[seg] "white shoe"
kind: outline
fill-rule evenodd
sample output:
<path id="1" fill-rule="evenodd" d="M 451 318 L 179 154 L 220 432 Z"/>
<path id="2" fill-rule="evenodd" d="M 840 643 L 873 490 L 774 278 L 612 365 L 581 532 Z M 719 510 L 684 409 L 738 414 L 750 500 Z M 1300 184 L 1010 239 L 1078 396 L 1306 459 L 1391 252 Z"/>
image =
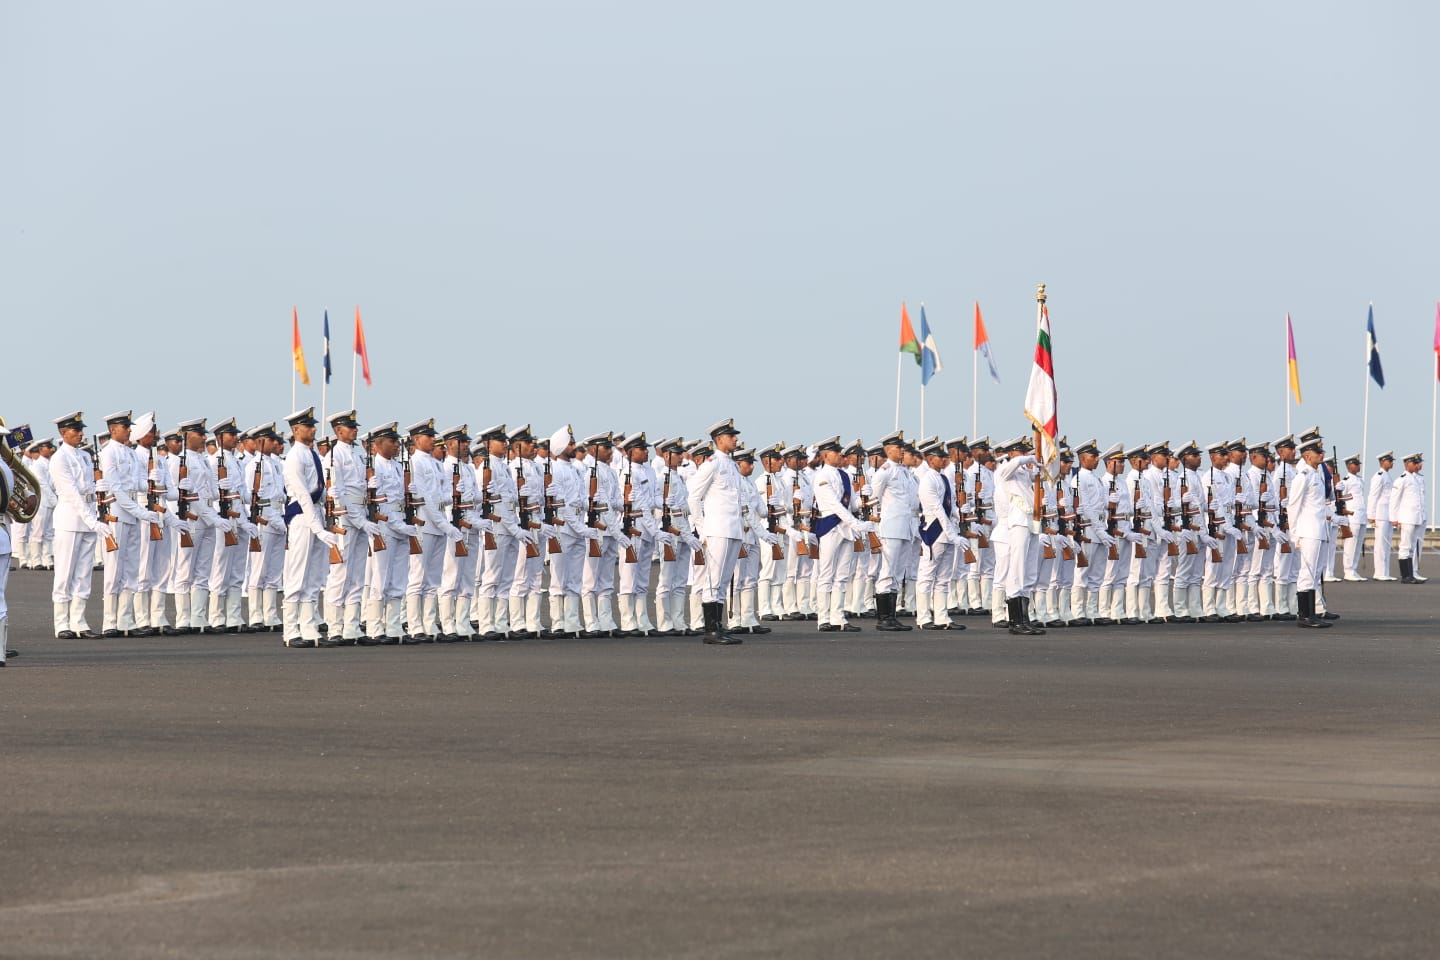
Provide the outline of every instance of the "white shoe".
<path id="1" fill-rule="evenodd" d="M 1340 582 L 1338 579 L 1329 575 L 1327 575 L 1323 578 L 1323 582 L 1329 583 Z"/>
<path id="2" fill-rule="evenodd" d="M 1394 582 L 1398 580 L 1398 578 L 1390 576 L 1376 576 L 1371 579 L 1380 582 Z"/>
<path id="3" fill-rule="evenodd" d="M 1350 576 L 1347 576 L 1343 578 L 1345 582 L 1368 582 L 1367 578 Z"/>

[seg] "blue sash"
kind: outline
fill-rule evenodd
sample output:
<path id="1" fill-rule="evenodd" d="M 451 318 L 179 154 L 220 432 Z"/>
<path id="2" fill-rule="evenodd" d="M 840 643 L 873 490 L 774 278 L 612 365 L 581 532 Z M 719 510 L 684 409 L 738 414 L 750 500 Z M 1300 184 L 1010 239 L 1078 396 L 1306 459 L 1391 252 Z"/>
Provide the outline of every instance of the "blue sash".
<path id="1" fill-rule="evenodd" d="M 317 453 L 311 447 L 310 452 L 314 461 L 317 479 L 317 485 L 311 492 L 311 503 L 318 506 L 322 502 L 324 491 L 324 480 L 323 463 Z M 303 512 L 300 502 L 287 497 L 287 503 L 283 517 L 287 530 L 294 518 L 298 516 Z"/>
<path id="2" fill-rule="evenodd" d="M 826 515 L 817 519 L 815 525 L 815 531 L 817 538 L 822 537 L 839 525 L 840 519 L 838 515 Z M 841 499 L 842 504 L 848 504 L 851 493 L 851 485 L 849 477 L 844 470 L 837 470 L 841 480 L 843 492 Z"/>
<path id="3" fill-rule="evenodd" d="M 921 531 L 922 542 L 927 546 L 932 546 L 939 538 L 943 530 L 943 524 L 938 518 Z M 940 476 L 944 491 L 942 502 L 944 513 L 948 516 L 951 512 L 953 503 L 951 489 L 948 478 L 942 472 Z"/>

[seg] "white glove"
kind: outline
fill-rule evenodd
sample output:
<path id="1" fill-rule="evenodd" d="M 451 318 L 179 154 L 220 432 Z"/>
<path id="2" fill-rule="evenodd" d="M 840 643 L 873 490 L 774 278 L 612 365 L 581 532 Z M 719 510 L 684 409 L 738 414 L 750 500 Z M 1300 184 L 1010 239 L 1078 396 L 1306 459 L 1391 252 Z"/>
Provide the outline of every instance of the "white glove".
<path id="1" fill-rule="evenodd" d="M 339 536 L 327 530 L 317 534 L 317 539 L 321 542 L 328 548 L 339 548 Z"/>
<path id="2" fill-rule="evenodd" d="M 677 540 L 675 535 L 664 531 L 657 530 L 655 537 L 656 542 L 662 546 L 667 545 L 673 547 L 677 545 Z"/>
<path id="3" fill-rule="evenodd" d="M 601 539 L 605 532 L 592 527 L 587 526 L 582 528 L 583 532 L 583 538 L 587 540 L 593 540 L 597 541 Z"/>
<path id="4" fill-rule="evenodd" d="M 444 533 L 448 541 L 452 543 L 460 541 L 464 539 L 464 534 L 461 529 L 447 523 L 444 529 Z"/>
<path id="5" fill-rule="evenodd" d="M 780 543 L 779 537 L 766 530 L 761 529 L 758 533 L 760 540 L 768 545 L 776 545 Z"/>
<path id="6" fill-rule="evenodd" d="M 700 552 L 702 549 L 702 545 L 700 540 L 694 535 L 684 537 L 686 543 L 690 546 L 693 551 Z"/>
<path id="7" fill-rule="evenodd" d="M 256 539 L 259 535 L 259 531 L 258 527 L 246 521 L 241 521 L 240 526 L 241 531 L 246 538 L 251 539 Z"/>
<path id="8" fill-rule="evenodd" d="M 153 511 L 146 510 L 142 512 L 141 522 L 154 524 L 162 522 L 160 513 Z"/>
<path id="9" fill-rule="evenodd" d="M 639 527 L 645 537 L 655 538 L 658 533 L 658 524 L 652 516 L 646 515 L 642 515 L 639 519 Z"/>
<path id="10" fill-rule="evenodd" d="M 187 477 L 178 481 L 177 488 L 183 491 L 193 491 L 194 487 L 194 478 Z"/>
<path id="11" fill-rule="evenodd" d="M 1147 542 L 1147 537 L 1132 531 L 1124 534 L 1124 539 L 1136 545 L 1143 545 Z"/>
<path id="12" fill-rule="evenodd" d="M 537 532 L 541 538 L 554 539 L 559 539 L 559 532 L 557 527 L 552 524 L 542 524 L 540 528 Z"/>
<path id="13" fill-rule="evenodd" d="M 502 524 L 504 534 L 517 539 L 524 540 L 523 530 L 517 525 L 505 520 Z"/>
<path id="14" fill-rule="evenodd" d="M 804 538 L 807 543 L 813 546 L 818 546 L 818 537 L 813 533 L 805 533 Z"/>
<path id="15" fill-rule="evenodd" d="M 380 528 L 377 523 L 367 520 L 359 520 L 361 530 L 367 535 L 372 537 L 381 533 Z"/>
<path id="16" fill-rule="evenodd" d="M 414 525 L 401 523 L 398 527 L 399 532 L 407 537 L 419 535 L 419 528 Z"/>
<path id="17" fill-rule="evenodd" d="M 516 539 L 527 544 L 535 544 L 537 541 L 536 531 L 516 527 Z"/>
<path id="18" fill-rule="evenodd" d="M 951 533 L 949 536 L 949 542 L 954 545 L 959 546 L 965 545 L 966 539 L 962 534 L 957 531 Z"/>
<path id="19" fill-rule="evenodd" d="M 1242 538 L 1242 534 L 1236 527 L 1227 525 L 1222 528 L 1223 534 L 1227 537 L 1237 539 L 1237 540 Z"/>
<path id="20" fill-rule="evenodd" d="M 622 533 L 615 535 L 614 538 L 620 550 L 630 549 L 633 545 L 630 538 Z"/>
<path id="21" fill-rule="evenodd" d="M 1102 530 L 1097 533 L 1096 538 L 1099 543 L 1106 546 L 1116 545 L 1118 541 L 1106 531 Z"/>
<path id="22" fill-rule="evenodd" d="M 1212 549 L 1221 549 L 1221 541 L 1215 538 L 1202 534 L 1200 539 L 1207 548 Z"/>

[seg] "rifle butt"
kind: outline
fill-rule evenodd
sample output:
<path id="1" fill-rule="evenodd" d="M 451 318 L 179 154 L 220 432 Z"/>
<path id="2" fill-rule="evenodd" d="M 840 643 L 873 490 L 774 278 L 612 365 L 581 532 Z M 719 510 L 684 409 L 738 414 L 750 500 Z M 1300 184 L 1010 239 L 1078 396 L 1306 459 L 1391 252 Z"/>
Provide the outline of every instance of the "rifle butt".
<path id="1" fill-rule="evenodd" d="M 1109 547 L 1107 557 L 1109 561 L 1119 561 L 1119 553 L 1118 544 L 1111 544 Z"/>
<path id="2" fill-rule="evenodd" d="M 372 552 L 380 552 L 386 549 L 385 539 L 383 535 L 376 533 L 372 539 Z"/>
<path id="3" fill-rule="evenodd" d="M 1063 546 L 1061 553 L 1061 559 L 1065 561 L 1071 561 L 1075 560 L 1075 554 L 1074 549 L 1068 546 Z"/>
<path id="4" fill-rule="evenodd" d="M 180 537 L 180 546 L 183 548 L 193 548 L 193 539 L 191 535 L 188 531 L 182 531 Z"/>
<path id="5" fill-rule="evenodd" d="M 991 544 L 989 539 L 985 534 L 980 534 L 977 536 L 976 543 L 977 547 L 983 549 L 989 548 Z"/>
<path id="6" fill-rule="evenodd" d="M 1088 568 L 1089 564 L 1088 558 L 1085 552 L 1081 550 L 1076 558 L 1076 565 L 1078 569 L 1083 569 Z"/>
<path id="7" fill-rule="evenodd" d="M 633 546 L 628 546 L 624 552 L 624 562 L 633 564 L 638 562 L 638 556 Z"/>
<path id="8" fill-rule="evenodd" d="M 254 553 L 258 553 L 262 552 L 262 545 L 260 540 L 257 536 L 250 539 L 249 552 Z"/>
<path id="9" fill-rule="evenodd" d="M 539 557 L 540 555 L 538 547 L 533 543 L 527 543 L 525 555 L 527 559 L 534 559 Z"/>
<path id="10" fill-rule="evenodd" d="M 1198 547 L 1194 541 L 1187 541 L 1185 547 L 1185 556 L 1194 556 L 1198 554 Z"/>
<path id="11" fill-rule="evenodd" d="M 601 558 L 603 555 L 603 549 L 598 539 L 590 539 L 588 547 L 587 556 L 591 558 Z"/>
<path id="12" fill-rule="evenodd" d="M 409 552 L 411 556 L 423 554 L 423 547 L 418 536 L 413 535 L 409 537 Z"/>
<path id="13" fill-rule="evenodd" d="M 776 561 L 783 560 L 785 555 L 783 547 L 779 544 L 772 544 L 771 548 L 772 560 Z"/>
<path id="14" fill-rule="evenodd" d="M 1136 543 L 1134 551 L 1134 558 L 1144 560 L 1142 559 L 1147 559 L 1148 555 L 1144 545 Z"/>
<path id="15" fill-rule="evenodd" d="M 865 550 L 867 545 L 866 541 L 858 538 L 854 541 L 853 552 L 858 553 L 863 553 Z"/>
<path id="16" fill-rule="evenodd" d="M 487 530 L 484 534 L 484 549 L 488 551 L 492 551 L 497 549 L 497 544 L 493 532 Z"/>
<path id="17" fill-rule="evenodd" d="M 694 550 L 692 564 L 694 566 L 703 566 L 705 562 L 703 548 Z"/>
<path id="18" fill-rule="evenodd" d="M 331 546 L 329 552 L 329 562 L 331 565 L 335 565 L 343 563 L 343 556 L 337 546 Z"/>
<path id="19" fill-rule="evenodd" d="M 1054 560 L 1056 557 L 1056 553 L 1052 544 L 1045 544 L 1043 551 L 1043 559 L 1048 560 Z M 972 562 L 974 561 L 968 560 L 966 562 Z"/>
<path id="20" fill-rule="evenodd" d="M 469 556 L 468 549 L 463 539 L 462 539 L 455 542 L 455 556 L 458 558 L 464 558 Z"/>
<path id="21" fill-rule="evenodd" d="M 1170 557 L 1176 557 L 1180 556 L 1180 550 L 1178 544 L 1171 542 L 1167 546 L 1166 555 Z"/>
<path id="22" fill-rule="evenodd" d="M 738 555 L 738 559 L 747 559 L 749 555 L 748 552 L 748 548 L 742 544 L 739 549 Z"/>
<path id="23" fill-rule="evenodd" d="M 873 531 L 868 534 L 869 546 L 872 554 L 881 554 L 883 547 L 880 538 Z"/>
<path id="24" fill-rule="evenodd" d="M 231 547 L 237 546 L 239 542 L 238 537 L 233 530 L 224 532 L 224 546 Z"/>
<path id="25" fill-rule="evenodd" d="M 1280 550 L 1280 554 L 1288 554 L 1292 552 L 1292 547 L 1289 542 L 1281 543 Z"/>
<path id="26" fill-rule="evenodd" d="M 152 542 L 156 541 L 160 541 L 164 539 L 163 527 L 158 523 L 151 523 L 149 526 L 149 537 Z"/>
<path id="27" fill-rule="evenodd" d="M 677 556 L 673 546 L 667 543 L 663 546 L 662 557 L 665 562 L 676 562 Z"/>
<path id="28" fill-rule="evenodd" d="M 107 534 L 105 537 L 105 548 L 106 552 L 114 552 L 118 550 L 118 545 L 113 536 Z"/>
<path id="29" fill-rule="evenodd" d="M 557 539 L 552 538 L 547 541 L 547 552 L 550 554 L 558 554 L 563 552 L 561 547 Z"/>

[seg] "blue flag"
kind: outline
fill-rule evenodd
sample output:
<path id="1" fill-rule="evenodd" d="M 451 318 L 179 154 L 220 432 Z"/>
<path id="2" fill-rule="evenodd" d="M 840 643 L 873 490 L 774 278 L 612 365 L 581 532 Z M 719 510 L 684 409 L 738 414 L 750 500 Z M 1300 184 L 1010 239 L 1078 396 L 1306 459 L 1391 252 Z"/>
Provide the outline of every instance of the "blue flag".
<path id="1" fill-rule="evenodd" d="M 327 385 L 331 379 L 330 335 L 328 321 L 328 308 L 324 313 L 323 344 L 323 371 L 324 381 Z"/>
<path id="2" fill-rule="evenodd" d="M 1379 355 L 1373 320 L 1373 303 L 1369 308 L 1367 322 L 1367 356 L 1370 375 L 1379 387 L 1383 388 L 1385 384 L 1381 360 Z"/>
<path id="3" fill-rule="evenodd" d="M 924 307 L 922 303 L 920 314 L 921 324 L 920 338 L 921 342 L 921 369 L 922 386 L 927 385 L 932 377 L 943 369 L 934 338 L 928 325 Z"/>

